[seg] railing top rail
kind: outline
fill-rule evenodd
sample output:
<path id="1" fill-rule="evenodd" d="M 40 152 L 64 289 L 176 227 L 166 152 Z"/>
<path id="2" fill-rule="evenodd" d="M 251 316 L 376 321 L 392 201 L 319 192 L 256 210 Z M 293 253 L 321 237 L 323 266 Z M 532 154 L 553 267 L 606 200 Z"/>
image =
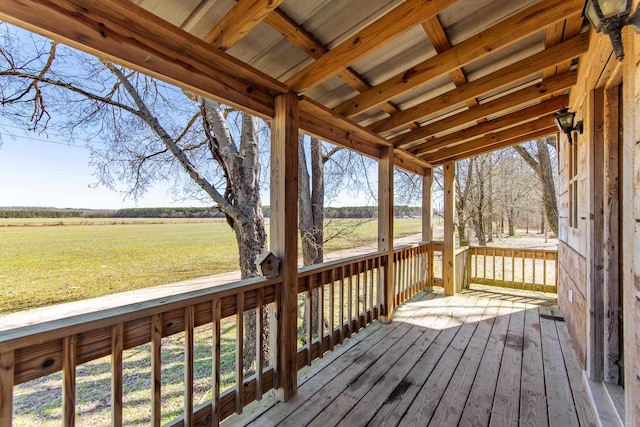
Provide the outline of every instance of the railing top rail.
<path id="1" fill-rule="evenodd" d="M 557 249 L 544 249 L 522 248 L 505 247 L 491 246 L 483 246 L 471 245 L 468 249 L 476 250 L 480 249 L 481 250 L 494 250 L 511 251 L 531 253 L 535 252 L 538 253 L 558 253 Z"/>
<path id="2" fill-rule="evenodd" d="M 36 343 L 64 337 L 150 316 L 160 313 L 212 300 L 216 298 L 222 298 L 240 293 L 281 283 L 283 278 L 266 279 L 259 277 L 244 280 L 201 289 L 193 290 L 115 307 L 27 325 L 0 331 L 0 353 Z"/>
<path id="3" fill-rule="evenodd" d="M 411 243 L 395 246 L 394 247 L 394 251 L 397 252 L 406 249 L 410 248 L 414 248 L 427 245 L 431 243 L 430 241 L 418 241 L 420 242 Z"/>
<path id="4" fill-rule="evenodd" d="M 386 252 L 381 252 L 377 251 L 368 253 L 326 262 L 309 266 L 302 267 L 298 269 L 298 277 L 301 278 L 322 271 L 351 264 L 355 262 L 368 260 L 371 259 L 386 255 Z"/>

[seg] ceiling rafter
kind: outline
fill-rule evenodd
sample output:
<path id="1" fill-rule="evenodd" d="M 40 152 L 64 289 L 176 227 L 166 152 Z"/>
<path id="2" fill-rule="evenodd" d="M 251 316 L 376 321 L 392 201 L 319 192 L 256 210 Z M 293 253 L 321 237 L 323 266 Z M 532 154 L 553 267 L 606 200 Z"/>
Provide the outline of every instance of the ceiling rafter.
<path id="1" fill-rule="evenodd" d="M 437 163 L 445 159 L 480 148 L 495 145 L 504 142 L 510 141 L 521 136 L 554 126 L 553 119 L 554 115 L 550 114 L 522 124 L 500 131 L 489 133 L 461 144 L 451 147 L 447 147 L 432 153 L 418 156 L 430 163 Z"/>
<path id="2" fill-rule="evenodd" d="M 424 30 L 431 42 L 437 53 L 440 54 L 453 47 L 452 46 L 438 17 L 434 16 L 422 24 Z M 457 68 L 449 72 L 449 76 L 456 87 L 459 87 L 467 83 L 468 81 L 466 76 L 461 68 Z M 472 107 L 478 104 L 475 99 L 467 99 L 466 103 L 468 107 Z"/>
<path id="3" fill-rule="evenodd" d="M 553 113 L 559 109 L 568 105 L 568 95 L 561 95 L 544 101 L 540 103 L 527 107 L 491 120 L 489 120 L 442 137 L 430 139 L 428 142 L 418 147 L 418 149 L 410 150 L 411 153 L 418 156 L 427 155 L 431 152 L 455 145 L 467 140 L 525 122 L 529 121 L 535 118 Z"/>
<path id="4" fill-rule="evenodd" d="M 588 34 L 583 34 L 489 74 L 485 76 L 403 111 L 366 127 L 375 132 L 384 132 L 399 128 L 409 122 L 416 121 L 450 108 L 455 105 L 487 93 L 509 84 L 540 72 L 540 70 L 568 59 L 580 56 L 588 50 Z M 423 128 L 418 128 L 405 135 L 407 139 L 401 142 L 394 140 L 396 146 L 425 137 Z"/>
<path id="5" fill-rule="evenodd" d="M 537 139 L 547 137 L 551 135 L 557 134 L 557 128 L 554 126 L 546 126 L 535 131 L 514 137 L 514 138 L 483 146 L 480 146 L 471 150 L 457 153 L 449 157 L 437 160 L 433 165 L 437 166 L 449 161 L 456 161 L 483 154 L 493 151 L 502 149 Z"/>
<path id="6" fill-rule="evenodd" d="M 432 140 L 428 139 L 439 133 L 479 120 L 525 105 L 533 101 L 545 98 L 547 95 L 560 93 L 574 85 L 577 80 L 577 71 L 570 71 L 559 76 L 528 86 L 506 95 L 454 115 L 438 120 L 420 128 L 420 132 L 411 133 L 399 136 L 389 141 L 396 146 L 408 145 L 423 140 L 427 141 L 411 146 L 410 152 L 418 152 L 422 146 L 430 144 Z M 420 139 L 414 139 L 419 135 Z"/>
<path id="7" fill-rule="evenodd" d="M 323 44 L 301 26 L 295 22 L 280 9 L 276 9 L 265 17 L 264 22 L 280 33 L 296 46 L 315 59 L 319 59 L 330 51 Z M 347 67 L 336 74 L 351 87 L 361 93 L 373 87 L 366 80 L 350 67 Z M 391 114 L 400 110 L 391 102 L 387 102 L 380 105 L 387 113 Z"/>
<path id="8" fill-rule="evenodd" d="M 431 80 L 450 72 L 501 48 L 509 45 L 554 23 L 581 12 L 583 5 L 583 0 L 546 0 L 535 4 L 468 39 L 440 54 L 428 59 L 393 77 L 365 92 L 335 107 L 334 111 L 347 116 L 351 116 L 359 114 Z"/>
<path id="9" fill-rule="evenodd" d="M 239 0 L 231 9 L 202 39 L 220 50 L 227 50 L 245 36 L 279 5 L 284 0 Z"/>
<path id="10" fill-rule="evenodd" d="M 407 0 L 371 24 L 357 32 L 320 58 L 290 78 L 286 82 L 292 90 L 301 93 L 324 81 L 354 63 L 361 58 L 401 35 L 407 31 L 431 17 L 436 15 L 442 10 L 456 1 L 454 0 Z"/>
<path id="11" fill-rule="evenodd" d="M 17 25 L 100 57 L 109 59 L 133 69 L 242 108 L 262 117 L 273 117 L 273 95 L 287 92 L 287 87 L 282 83 L 222 52 L 196 37 L 174 26 L 127 0 L 117 0 L 98 2 L 91 0 L 58 0 L 54 2 L 16 1 L 4 1 L 0 12 L 0 19 Z M 178 53 L 180 60 L 175 60 Z"/>

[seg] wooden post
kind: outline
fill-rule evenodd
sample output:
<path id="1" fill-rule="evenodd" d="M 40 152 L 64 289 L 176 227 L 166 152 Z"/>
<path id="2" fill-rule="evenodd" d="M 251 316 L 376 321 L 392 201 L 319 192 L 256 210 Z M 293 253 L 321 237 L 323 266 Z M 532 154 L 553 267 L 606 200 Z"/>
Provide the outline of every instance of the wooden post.
<path id="1" fill-rule="evenodd" d="M 604 142 L 603 138 L 604 104 L 604 89 L 595 89 L 590 92 L 591 118 L 591 131 L 589 137 L 588 156 L 589 168 L 591 172 L 589 177 L 590 192 L 589 221 L 588 240 L 591 246 L 588 269 L 589 291 L 587 295 L 588 308 L 587 329 L 589 335 L 587 350 L 587 372 L 590 380 L 599 382 L 603 380 L 604 321 L 603 271 L 604 263 L 603 235 L 604 223 L 603 211 L 604 169 Z"/>
<path id="2" fill-rule="evenodd" d="M 640 228 L 638 223 L 640 219 L 640 154 L 639 150 L 640 128 L 636 123 L 639 111 L 640 87 L 640 68 L 636 65 L 640 59 L 640 43 L 632 28 L 626 27 L 623 31 L 623 42 L 625 53 L 623 64 L 623 140 L 621 170 L 622 196 L 622 269 L 624 326 L 625 422 L 627 426 L 636 426 L 640 424 L 640 359 L 637 355 L 640 351 L 639 331 L 640 327 L 640 272 L 636 267 L 640 261 Z M 634 11 L 639 1 L 633 1 Z"/>
<path id="3" fill-rule="evenodd" d="M 393 185 L 394 187 L 394 153 L 392 147 L 387 147 L 382 149 L 382 155 L 379 162 L 378 195 L 379 212 L 378 215 L 378 250 L 382 252 L 386 252 L 387 258 L 387 264 L 384 270 L 383 297 L 385 310 L 383 320 L 388 322 L 392 321 L 394 300 L 393 271 L 393 228 L 394 208 L 393 204 L 394 196 Z"/>
<path id="4" fill-rule="evenodd" d="M 426 242 L 431 242 L 433 237 L 433 168 L 429 168 L 425 170 L 425 175 L 423 176 L 422 205 L 422 240 Z"/>
<path id="5" fill-rule="evenodd" d="M 604 357 L 604 380 L 616 384 L 620 384 L 620 360 L 622 356 L 620 352 L 621 337 L 619 329 L 622 323 L 620 317 L 622 313 L 620 306 L 622 302 L 620 298 L 621 285 L 620 280 L 620 223 L 621 219 L 619 213 L 620 198 L 619 187 L 619 137 L 620 93 L 618 85 L 605 91 L 604 158 L 604 183 L 603 218 L 605 218 L 603 234 L 604 266 L 603 276 L 604 290 L 604 308 L 605 312 L 604 321 L 605 340 Z"/>
<path id="6" fill-rule="evenodd" d="M 455 295 L 455 270 L 454 266 L 455 258 L 455 225 L 454 221 L 455 199 L 455 161 L 450 161 L 443 164 L 444 174 L 444 238 L 442 254 L 442 271 L 444 286 L 444 291 L 446 295 Z"/>
<path id="7" fill-rule="evenodd" d="M 9 351 L 5 353 L 0 353 L 0 425 L 4 426 L 11 427 L 13 416 L 13 398 L 14 376 L 14 351 Z"/>
<path id="8" fill-rule="evenodd" d="M 280 273 L 283 279 L 276 305 L 276 321 L 272 321 L 272 333 L 276 333 L 276 370 L 279 399 L 286 401 L 296 394 L 297 390 L 297 260 L 298 242 L 297 238 L 298 208 L 298 102 L 296 94 L 286 93 L 275 98 L 275 112 L 272 125 L 271 162 L 271 174 L 270 249 L 281 261 Z"/>

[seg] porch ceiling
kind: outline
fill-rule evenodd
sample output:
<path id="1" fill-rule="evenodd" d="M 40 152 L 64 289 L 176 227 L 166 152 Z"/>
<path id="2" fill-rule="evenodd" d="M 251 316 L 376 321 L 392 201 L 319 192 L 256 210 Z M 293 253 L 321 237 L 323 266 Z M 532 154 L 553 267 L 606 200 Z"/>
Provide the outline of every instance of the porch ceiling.
<path id="1" fill-rule="evenodd" d="M 379 158 L 381 146 L 393 145 L 396 150 L 396 165 L 420 173 L 427 167 L 555 133 L 552 120 L 554 112 L 567 104 L 567 93 L 576 82 L 577 59 L 588 49 L 588 32 L 581 15 L 584 0 L 234 0 L 103 0 L 62 0 L 54 1 L 0 0 L 0 18 L 243 108 L 266 118 L 273 115 L 273 97 L 291 90 L 301 95 L 300 124 L 303 131 Z"/>

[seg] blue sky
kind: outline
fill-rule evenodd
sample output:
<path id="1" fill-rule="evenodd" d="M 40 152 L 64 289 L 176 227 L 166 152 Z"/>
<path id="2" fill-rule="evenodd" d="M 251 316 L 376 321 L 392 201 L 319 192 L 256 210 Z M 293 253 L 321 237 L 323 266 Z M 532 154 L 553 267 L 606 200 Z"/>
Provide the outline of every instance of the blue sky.
<path id="1" fill-rule="evenodd" d="M 112 209 L 133 207 L 202 206 L 197 201 L 189 202 L 174 202 L 168 192 L 168 184 L 158 183 L 137 203 L 133 200 L 123 200 L 123 195 L 102 186 L 91 188 L 96 181 L 93 168 L 89 165 L 89 150 L 79 145 L 70 145 L 55 138 L 29 133 L 25 138 L 19 137 L 13 138 L 3 134 L 0 149 L 0 206 L 36 206 L 66 208 L 108 208 Z"/>

